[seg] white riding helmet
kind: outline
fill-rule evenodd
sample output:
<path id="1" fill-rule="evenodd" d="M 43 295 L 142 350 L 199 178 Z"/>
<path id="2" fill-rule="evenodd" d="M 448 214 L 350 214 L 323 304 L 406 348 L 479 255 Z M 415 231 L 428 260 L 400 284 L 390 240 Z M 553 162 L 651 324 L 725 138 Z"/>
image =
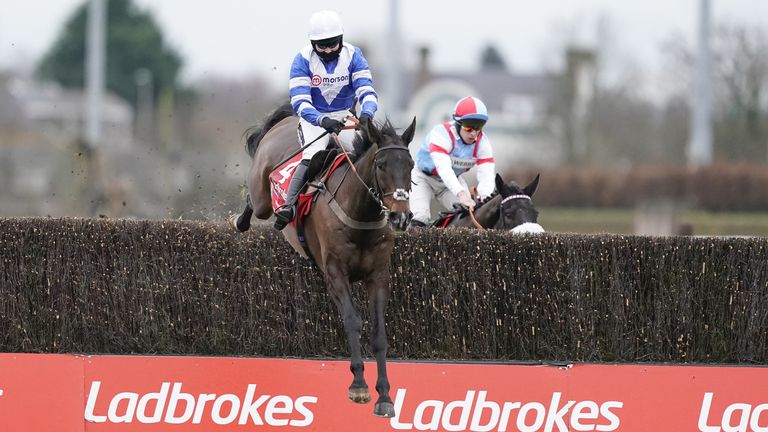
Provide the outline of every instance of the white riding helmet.
<path id="1" fill-rule="evenodd" d="M 340 36 L 343 34 L 343 29 L 341 20 L 339 16 L 336 12 L 326 10 L 324 11 L 319 11 L 313 14 L 310 19 L 309 34 L 309 38 L 311 41 L 315 41 L 327 39 Z"/>

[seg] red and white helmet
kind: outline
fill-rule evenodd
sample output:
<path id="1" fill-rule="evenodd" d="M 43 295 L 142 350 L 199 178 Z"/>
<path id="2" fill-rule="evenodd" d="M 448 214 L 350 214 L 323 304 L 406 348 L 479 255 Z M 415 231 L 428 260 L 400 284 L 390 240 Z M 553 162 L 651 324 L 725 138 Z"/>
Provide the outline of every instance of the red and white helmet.
<path id="1" fill-rule="evenodd" d="M 479 98 L 469 96 L 471 97 L 466 97 L 459 100 L 454 109 L 453 114 L 453 119 L 459 122 L 467 120 L 478 120 L 486 123 L 488 119 L 488 112 L 486 106 Z"/>

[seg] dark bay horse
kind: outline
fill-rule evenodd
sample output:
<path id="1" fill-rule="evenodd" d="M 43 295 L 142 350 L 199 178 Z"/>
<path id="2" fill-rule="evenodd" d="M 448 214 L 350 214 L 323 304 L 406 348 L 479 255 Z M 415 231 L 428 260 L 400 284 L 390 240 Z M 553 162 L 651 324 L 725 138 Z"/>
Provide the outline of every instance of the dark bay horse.
<path id="1" fill-rule="evenodd" d="M 496 192 L 492 196 L 476 206 L 473 212 L 475 219 L 483 229 L 500 229 L 513 230 L 517 227 L 523 226 L 530 227 L 537 225 L 538 213 L 531 200 L 537 188 L 540 176 L 538 175 L 527 185 L 521 188 L 518 184 L 513 181 L 508 184 L 504 182 L 500 175 L 496 174 Z M 468 213 L 465 211 L 452 218 L 450 222 L 442 227 L 476 227 Z M 436 224 L 441 225 L 439 220 Z"/>
<path id="2" fill-rule="evenodd" d="M 385 329 L 385 312 L 390 292 L 390 262 L 394 241 L 394 234 L 387 221 L 397 228 L 404 230 L 410 219 L 408 197 L 411 186 L 410 174 L 414 164 L 407 146 L 414 136 L 416 118 L 400 136 L 388 121 L 379 126 L 368 120 L 360 124 L 360 132 L 354 141 L 356 160 L 353 167 L 344 164 L 332 173 L 318 190 L 319 195 L 310 214 L 304 221 L 304 234 L 309 254 L 323 274 L 330 295 L 343 319 L 343 324 L 350 348 L 353 380 L 349 388 L 349 398 L 356 403 L 368 403 L 371 398 L 365 379 L 360 340 L 363 320 L 353 304 L 351 289 L 353 282 L 363 281 L 368 291 L 369 316 L 371 327 L 371 348 L 376 360 L 378 375 L 376 385 L 378 397 L 374 407 L 374 415 L 392 418 L 395 414 L 386 367 L 387 340 Z M 284 105 L 271 114 L 263 127 L 250 129 L 247 133 L 247 144 L 252 160 L 248 181 L 249 194 L 245 209 L 235 224 L 243 232 L 249 228 L 252 213 L 261 220 L 272 216 L 269 176 L 278 164 L 298 148 L 297 129 L 298 117 L 294 116 L 289 105 Z M 281 232 L 299 254 L 306 255 L 299 245 L 294 226 L 289 224 Z"/>

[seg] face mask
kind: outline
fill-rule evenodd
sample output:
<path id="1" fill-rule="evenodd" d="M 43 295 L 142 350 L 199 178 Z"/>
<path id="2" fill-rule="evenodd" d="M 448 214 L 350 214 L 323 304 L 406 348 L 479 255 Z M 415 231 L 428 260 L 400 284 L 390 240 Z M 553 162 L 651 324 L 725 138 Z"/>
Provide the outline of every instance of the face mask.
<path id="1" fill-rule="evenodd" d="M 338 58 L 340 54 L 340 48 L 336 50 L 331 52 L 327 52 L 319 51 L 315 49 L 316 54 L 324 61 L 326 62 L 334 60 Z"/>
<path id="2" fill-rule="evenodd" d="M 343 39 L 340 35 L 337 40 L 331 41 L 320 41 L 325 43 L 316 44 L 315 42 L 311 42 L 314 50 L 317 55 L 325 62 L 334 60 L 339 57 L 343 41 Z M 328 48 L 335 47 L 334 50 L 329 52 Z M 333 42 L 333 44 L 327 43 L 329 42 Z"/>

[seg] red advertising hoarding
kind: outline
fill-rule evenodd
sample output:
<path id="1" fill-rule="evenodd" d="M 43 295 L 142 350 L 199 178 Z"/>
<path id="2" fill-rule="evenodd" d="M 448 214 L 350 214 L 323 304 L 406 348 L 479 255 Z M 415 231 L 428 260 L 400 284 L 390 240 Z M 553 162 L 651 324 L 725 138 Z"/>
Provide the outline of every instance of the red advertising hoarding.
<path id="1" fill-rule="evenodd" d="M 564 432 L 573 431 L 768 432 L 768 368 L 754 367 L 659 366 L 643 365 L 575 365 L 567 367 L 493 364 L 389 362 L 389 374 L 397 416 L 389 419 L 372 416 L 373 403 L 358 405 L 347 400 L 347 388 L 352 379 L 346 361 L 239 358 L 103 356 L 0 354 L 0 431 L 191 431 L 395 431 L 399 430 Z M 366 363 L 366 376 L 374 397 L 375 363 Z"/>

